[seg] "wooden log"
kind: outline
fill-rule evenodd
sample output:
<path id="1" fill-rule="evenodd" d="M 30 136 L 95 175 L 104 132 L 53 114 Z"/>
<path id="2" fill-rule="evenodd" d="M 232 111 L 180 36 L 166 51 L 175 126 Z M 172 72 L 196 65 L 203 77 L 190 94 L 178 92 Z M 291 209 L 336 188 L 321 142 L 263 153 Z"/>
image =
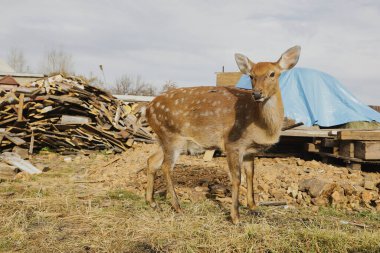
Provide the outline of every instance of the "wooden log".
<path id="1" fill-rule="evenodd" d="M 355 157 L 365 160 L 380 160 L 380 141 L 359 141 L 354 143 L 354 153 Z"/>

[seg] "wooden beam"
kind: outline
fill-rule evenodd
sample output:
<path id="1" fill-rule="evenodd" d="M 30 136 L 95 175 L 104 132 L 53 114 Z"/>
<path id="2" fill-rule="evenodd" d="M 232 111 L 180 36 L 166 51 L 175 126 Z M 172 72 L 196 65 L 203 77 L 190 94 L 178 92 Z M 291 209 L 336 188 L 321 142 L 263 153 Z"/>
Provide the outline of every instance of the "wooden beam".
<path id="1" fill-rule="evenodd" d="M 350 141 L 341 141 L 339 145 L 339 155 L 345 157 L 354 157 L 354 143 Z"/>
<path id="2" fill-rule="evenodd" d="M 365 160 L 380 160 L 380 142 L 378 141 L 359 141 L 355 143 L 354 153 L 356 158 L 359 158 Z"/>
<path id="3" fill-rule="evenodd" d="M 338 132 L 338 139 L 343 140 L 372 140 L 370 141 L 379 140 L 380 142 L 380 130 L 370 130 L 366 131 L 362 130 L 343 130 Z"/>

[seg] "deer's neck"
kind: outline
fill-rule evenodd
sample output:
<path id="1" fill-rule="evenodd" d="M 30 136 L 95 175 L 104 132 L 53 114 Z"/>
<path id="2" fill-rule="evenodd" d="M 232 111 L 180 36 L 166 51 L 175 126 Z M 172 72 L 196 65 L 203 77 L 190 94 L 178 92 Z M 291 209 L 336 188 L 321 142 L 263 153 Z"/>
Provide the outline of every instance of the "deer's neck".
<path id="1" fill-rule="evenodd" d="M 284 111 L 282 99 L 281 94 L 282 93 L 278 92 L 270 98 L 264 103 L 260 105 L 260 120 L 263 125 L 268 132 L 268 134 L 274 136 L 279 135 L 281 130 L 284 117 Z"/>

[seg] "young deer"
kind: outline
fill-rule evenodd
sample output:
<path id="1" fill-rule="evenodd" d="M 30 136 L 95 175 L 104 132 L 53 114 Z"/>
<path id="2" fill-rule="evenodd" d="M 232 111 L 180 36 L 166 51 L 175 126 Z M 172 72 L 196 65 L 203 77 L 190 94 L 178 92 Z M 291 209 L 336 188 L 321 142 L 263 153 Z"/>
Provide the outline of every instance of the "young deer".
<path id="1" fill-rule="evenodd" d="M 237 53 L 235 58 L 240 71 L 244 74 L 249 75 L 252 81 L 252 90 L 243 90 L 232 87 L 198 87 L 173 89 L 157 97 L 151 102 L 146 111 L 147 120 L 154 131 L 157 135 L 161 148 L 148 159 L 146 200 L 153 208 L 158 206 L 153 199 L 155 172 L 162 166 L 163 173 L 167 184 L 167 191 L 171 196 L 171 202 L 174 209 L 180 212 L 180 206 L 174 188 L 170 173 L 185 144 L 189 141 L 196 143 L 205 149 L 220 149 L 226 151 L 232 184 L 232 198 L 231 217 L 234 224 L 239 222 L 238 202 L 239 188 L 241 181 L 241 169 L 244 156 L 249 153 L 254 154 L 265 149 L 278 142 L 284 116 L 284 112 L 278 78 L 282 72 L 295 66 L 298 61 L 300 53 L 300 47 L 296 46 L 285 51 L 277 62 L 266 62 L 254 63 L 245 56 Z M 254 165 L 251 161 L 252 165 L 246 168 L 247 190 L 247 202 L 250 209 L 255 209 L 253 186 Z"/>

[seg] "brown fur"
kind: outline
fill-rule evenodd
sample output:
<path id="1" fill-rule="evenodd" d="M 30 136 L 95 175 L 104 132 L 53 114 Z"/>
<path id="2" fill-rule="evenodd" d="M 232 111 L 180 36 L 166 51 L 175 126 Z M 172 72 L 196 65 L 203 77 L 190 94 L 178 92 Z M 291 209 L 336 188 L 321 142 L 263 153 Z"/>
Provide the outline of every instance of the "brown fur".
<path id="1" fill-rule="evenodd" d="M 172 196 L 172 205 L 178 212 L 180 209 L 170 173 L 181 150 L 187 141 L 191 141 L 206 149 L 220 149 L 226 151 L 232 182 L 232 199 L 231 218 L 234 223 L 239 222 L 238 201 L 241 167 L 244 155 L 258 152 L 269 147 L 278 141 L 283 120 L 284 113 L 278 78 L 282 70 L 278 62 L 274 63 L 265 62 L 254 64 L 249 61 L 249 72 L 255 85 L 253 91 L 261 91 L 264 101 L 258 102 L 252 98 L 252 91 L 245 90 L 229 87 L 200 87 L 173 89 L 157 97 L 152 101 L 147 109 L 146 114 L 149 124 L 157 135 L 162 148 L 148 159 L 148 173 L 146 199 L 153 207 L 157 206 L 153 198 L 153 187 L 156 170 L 161 166 L 166 180 L 168 193 Z M 255 205 L 253 190 L 253 178 L 254 170 L 253 165 L 247 168 L 248 202 L 249 208 L 254 209 Z"/>

